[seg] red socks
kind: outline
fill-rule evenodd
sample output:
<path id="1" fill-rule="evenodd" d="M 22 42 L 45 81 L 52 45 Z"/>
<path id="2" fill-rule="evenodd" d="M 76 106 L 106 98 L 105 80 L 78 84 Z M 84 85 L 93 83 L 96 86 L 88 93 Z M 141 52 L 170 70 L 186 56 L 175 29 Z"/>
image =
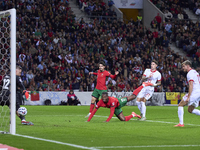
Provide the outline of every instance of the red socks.
<path id="1" fill-rule="evenodd" d="M 130 116 L 125 116 L 125 121 L 129 121 L 133 116 L 134 115 L 128 115 Z"/>
<path id="2" fill-rule="evenodd" d="M 90 114 L 93 110 L 94 108 L 94 103 L 91 103 L 90 108 L 90 112 L 89 110 Z"/>
<path id="3" fill-rule="evenodd" d="M 136 89 L 135 89 L 133 93 L 134 95 L 138 95 L 138 93 L 142 90 L 143 86 L 142 85 L 140 86 Z"/>

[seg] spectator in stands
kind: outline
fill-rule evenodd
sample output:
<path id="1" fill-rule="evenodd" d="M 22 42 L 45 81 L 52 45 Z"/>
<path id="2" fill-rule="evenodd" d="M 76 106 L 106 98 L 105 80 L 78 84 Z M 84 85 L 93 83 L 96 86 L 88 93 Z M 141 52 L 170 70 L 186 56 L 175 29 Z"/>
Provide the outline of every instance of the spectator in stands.
<path id="1" fill-rule="evenodd" d="M 195 12 L 195 14 L 199 16 L 200 19 L 200 5 L 199 5 Z"/>
<path id="2" fill-rule="evenodd" d="M 113 0 L 109 0 L 108 3 L 109 8 L 110 7 L 114 4 Z"/>
<path id="3" fill-rule="evenodd" d="M 158 31 L 160 31 L 160 27 L 162 22 L 162 19 L 159 13 L 157 13 L 157 16 L 155 18 L 157 22 Z"/>
<path id="4" fill-rule="evenodd" d="M 81 10 L 84 11 L 84 9 L 88 7 L 88 2 L 87 4 L 86 0 L 84 0 L 82 4 L 82 6 Z"/>
<path id="5" fill-rule="evenodd" d="M 137 20 L 136 21 L 137 25 L 141 25 L 142 23 L 142 17 L 141 13 L 138 13 Z"/>
<path id="6" fill-rule="evenodd" d="M 173 51 L 163 46 L 163 41 L 173 36 L 168 35 L 166 39 L 165 23 L 163 23 L 159 33 L 150 31 L 151 30 L 145 28 L 138 22 L 131 21 L 127 24 L 119 20 L 111 19 L 117 14 L 105 4 L 100 1 L 87 1 L 90 13 L 95 15 L 99 15 L 100 20 L 96 19 L 87 25 L 84 21 L 76 22 L 74 19 L 73 13 L 68 4 L 64 4 L 53 2 L 48 4 L 52 9 L 50 13 L 46 13 L 46 5 L 39 3 L 39 0 L 33 1 L 37 3 L 37 11 L 33 10 L 34 11 L 25 14 L 23 8 L 17 8 L 17 33 L 17 60 L 24 64 L 23 70 L 25 75 L 29 76 L 29 70 L 31 70 L 33 76 L 28 78 L 30 86 L 29 89 L 40 89 L 41 83 L 45 84 L 47 79 L 48 88 L 44 88 L 44 90 L 62 90 L 63 85 L 65 90 L 74 89 L 79 89 L 82 91 L 93 90 L 96 84 L 94 78 L 92 78 L 90 83 L 87 78 L 88 70 L 96 70 L 95 63 L 102 59 L 107 63 L 109 71 L 113 72 L 116 70 L 122 70 L 121 75 L 120 86 L 126 85 L 130 84 L 131 87 L 137 87 L 140 78 L 144 68 L 148 67 L 152 59 L 155 58 L 159 59 L 160 64 L 159 68 L 168 80 L 176 79 L 178 78 L 173 69 L 166 70 L 174 65 L 167 62 L 175 62 L 179 64 L 183 61 L 179 55 L 174 53 Z M 189 39 L 190 34 L 186 32 L 189 28 L 190 32 L 198 33 L 198 29 L 194 28 L 199 24 L 194 25 L 190 22 L 179 21 L 172 24 L 171 30 L 175 40 L 178 39 L 179 46 Z M 114 84 L 114 81 L 112 81 L 111 91 L 117 91 L 128 90 L 128 88 L 118 88 L 119 82 Z M 166 5 L 164 1 L 159 1 L 158 7 L 163 10 Z M 38 71 L 37 66 L 43 61 L 47 66 L 40 69 L 42 71 Z M 27 2 L 21 2 L 25 9 L 27 9 Z M 25 59 L 21 59 L 20 54 L 26 55 Z M 0 67 L 4 68 L 3 58 Z M 35 8 L 34 4 L 29 4 L 31 8 Z M 112 18 L 105 21 L 107 16 Z M 182 78 L 180 82 L 184 82 L 186 80 Z M 0 44 L 1 50 L 3 53 L 2 44 Z M 133 58 L 139 57 L 140 61 Z M 36 37 L 41 36 L 40 40 Z M 172 76 L 168 75 L 171 71 Z M 27 27 L 23 25 L 27 23 Z M 186 27 L 182 25 L 186 23 Z M 176 71 L 180 74 L 180 70 Z M 192 44 L 194 43 L 191 37 Z M 196 41 L 197 46 L 198 45 L 198 41 Z M 176 66 L 180 68 L 181 65 Z M 172 0 L 170 3 L 174 3 Z"/>
<path id="7" fill-rule="evenodd" d="M 178 14 L 178 18 L 179 20 L 183 20 L 184 18 L 184 16 L 182 12 L 180 11 Z"/>
<path id="8" fill-rule="evenodd" d="M 155 17 L 151 22 L 151 24 L 150 24 L 152 29 L 157 29 L 158 25 L 158 23 Z"/>
<path id="9" fill-rule="evenodd" d="M 78 105 L 79 104 L 80 105 L 81 104 L 77 96 L 75 95 L 73 90 L 70 90 L 68 95 L 67 96 L 68 102 L 67 100 L 68 105 Z"/>
<path id="10" fill-rule="evenodd" d="M 170 21 L 168 21 L 165 27 L 166 32 L 167 30 L 167 36 L 169 40 L 172 32 L 171 28 L 172 30 L 172 25 Z"/>
<path id="11" fill-rule="evenodd" d="M 192 66 L 196 71 L 197 67 L 199 67 L 199 63 L 197 61 L 195 56 L 193 59 Z"/>
<path id="12" fill-rule="evenodd" d="M 170 21 L 173 17 L 172 13 L 167 10 L 166 9 L 164 13 L 165 17 L 165 21 L 167 22 Z"/>
<path id="13" fill-rule="evenodd" d="M 195 54 L 197 58 L 197 59 L 200 63 L 200 50 L 199 48 Z"/>

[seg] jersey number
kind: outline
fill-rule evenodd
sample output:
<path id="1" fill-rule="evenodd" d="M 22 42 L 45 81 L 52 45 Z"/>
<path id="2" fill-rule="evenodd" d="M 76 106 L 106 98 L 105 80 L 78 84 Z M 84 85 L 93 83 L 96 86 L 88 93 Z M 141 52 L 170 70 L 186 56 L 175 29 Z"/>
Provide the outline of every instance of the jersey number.
<path id="1" fill-rule="evenodd" d="M 10 79 L 4 79 L 3 82 L 3 89 L 9 89 L 10 81 Z"/>

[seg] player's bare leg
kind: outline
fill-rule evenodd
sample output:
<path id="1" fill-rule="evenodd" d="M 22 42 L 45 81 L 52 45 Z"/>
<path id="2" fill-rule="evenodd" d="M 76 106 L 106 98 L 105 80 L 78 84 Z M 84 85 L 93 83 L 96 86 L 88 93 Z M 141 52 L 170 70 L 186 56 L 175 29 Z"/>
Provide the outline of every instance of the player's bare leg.
<path id="1" fill-rule="evenodd" d="M 196 109 L 195 110 L 195 106 L 191 105 L 189 106 L 188 107 L 188 112 L 193 114 L 200 115 L 200 110 Z"/>
<path id="2" fill-rule="evenodd" d="M 132 114 L 128 116 L 124 116 L 122 112 L 117 116 L 120 121 L 128 121 L 132 118 L 135 117 L 142 118 L 134 112 L 132 112 Z"/>
<path id="3" fill-rule="evenodd" d="M 134 100 L 137 96 L 132 94 L 133 95 L 127 96 L 127 102 Z"/>
<path id="4" fill-rule="evenodd" d="M 179 120 L 179 124 L 175 125 L 175 127 L 184 127 L 183 118 L 184 114 L 184 110 L 183 107 L 188 103 L 186 101 L 182 100 L 181 101 L 178 105 L 178 114 Z"/>
<path id="5" fill-rule="evenodd" d="M 187 105 L 188 102 L 187 102 L 183 100 L 182 99 L 178 106 L 178 110 L 179 124 L 175 125 L 175 127 L 184 127 L 183 119 L 184 113 L 184 109 L 182 108 L 186 105 Z M 196 107 L 192 105 L 189 105 L 188 108 L 188 112 L 193 114 L 200 115 L 200 110 L 194 108 Z"/>
<path id="6" fill-rule="evenodd" d="M 94 108 L 95 105 L 95 101 L 98 99 L 92 96 L 90 107 L 90 109 L 89 114 L 85 117 L 89 117 Z"/>

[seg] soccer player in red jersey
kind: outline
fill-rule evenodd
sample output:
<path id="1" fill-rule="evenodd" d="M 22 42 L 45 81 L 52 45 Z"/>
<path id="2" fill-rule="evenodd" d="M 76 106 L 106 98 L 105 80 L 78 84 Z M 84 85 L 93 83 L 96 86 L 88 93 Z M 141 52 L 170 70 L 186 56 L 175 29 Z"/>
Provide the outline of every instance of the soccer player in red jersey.
<path id="1" fill-rule="evenodd" d="M 97 75 L 97 84 L 92 94 L 92 96 L 90 108 L 89 113 L 86 117 L 89 117 L 94 108 L 95 101 L 101 96 L 103 92 L 107 92 L 106 81 L 106 77 L 111 77 L 113 79 L 117 78 L 115 77 L 120 73 L 117 71 L 115 71 L 115 75 L 113 75 L 109 72 L 105 70 L 105 64 L 103 61 L 99 63 L 99 71 L 98 69 L 97 73 L 91 72 L 89 72 L 89 75 L 94 74 L 92 75 Z"/>
<path id="2" fill-rule="evenodd" d="M 102 99 L 97 103 L 96 107 L 92 112 L 89 117 L 87 121 L 88 122 L 90 121 L 100 106 L 101 107 L 105 107 L 110 108 L 110 114 L 106 122 L 109 122 L 114 114 L 118 117 L 119 120 L 124 121 L 129 121 L 132 117 L 136 117 L 141 118 L 141 116 L 136 114 L 135 112 L 132 112 L 132 114 L 128 116 L 124 116 L 121 108 L 126 105 L 126 103 L 136 98 L 137 94 L 141 91 L 142 88 L 148 86 L 152 86 L 152 83 L 143 83 L 142 85 L 135 90 L 134 90 L 133 94 L 127 97 L 117 98 L 108 96 L 108 94 L 107 92 L 103 92 L 102 95 Z"/>

